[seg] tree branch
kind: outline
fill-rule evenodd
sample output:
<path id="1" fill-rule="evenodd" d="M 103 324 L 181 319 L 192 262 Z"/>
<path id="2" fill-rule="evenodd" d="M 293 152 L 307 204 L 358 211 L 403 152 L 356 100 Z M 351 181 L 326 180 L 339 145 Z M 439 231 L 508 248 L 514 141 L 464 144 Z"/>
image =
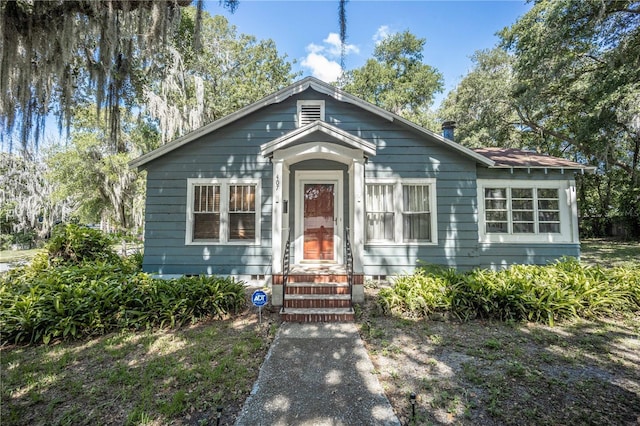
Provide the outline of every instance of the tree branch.
<path id="1" fill-rule="evenodd" d="M 588 154 L 590 151 L 585 145 L 579 142 L 574 138 L 560 132 L 549 129 L 526 117 L 524 113 L 520 109 L 516 107 L 516 111 L 522 122 L 524 124 L 535 130 L 545 133 L 574 146 L 583 153 Z M 633 172 L 632 168 L 628 165 L 619 161 L 607 152 L 606 156 L 608 161 L 619 167 L 626 172 L 632 174 Z"/>

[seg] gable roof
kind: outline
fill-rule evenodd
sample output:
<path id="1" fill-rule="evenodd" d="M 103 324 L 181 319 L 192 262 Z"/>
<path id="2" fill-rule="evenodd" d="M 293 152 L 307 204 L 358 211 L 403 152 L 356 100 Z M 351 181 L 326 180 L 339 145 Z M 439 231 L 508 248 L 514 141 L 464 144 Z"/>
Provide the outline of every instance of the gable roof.
<path id="1" fill-rule="evenodd" d="M 265 144 L 261 145 L 261 154 L 264 156 L 270 156 L 274 151 L 287 147 L 309 135 L 316 133 L 322 133 L 343 143 L 351 148 L 362 150 L 366 154 L 372 156 L 376 155 L 376 145 L 351 134 L 328 123 L 321 121 L 315 121 L 303 127 L 294 130 Z"/>
<path id="2" fill-rule="evenodd" d="M 570 169 L 594 171 L 596 167 L 582 165 L 582 164 L 561 158 L 537 153 L 520 149 L 488 147 L 489 148 L 476 148 L 474 151 L 494 161 L 494 168 L 534 168 L 557 169 Z"/>
<path id="3" fill-rule="evenodd" d="M 129 163 L 129 167 L 140 167 L 181 147 L 201 137 L 236 121 L 252 113 L 269 105 L 279 103 L 310 88 L 318 92 L 332 97 L 338 101 L 352 104 L 372 113 L 388 121 L 394 122 L 436 140 L 444 145 L 477 162 L 486 166 L 493 166 L 494 162 L 487 157 L 473 151 L 390 112 L 341 90 L 313 77 L 307 77 L 229 115 L 195 130 L 133 160 Z"/>

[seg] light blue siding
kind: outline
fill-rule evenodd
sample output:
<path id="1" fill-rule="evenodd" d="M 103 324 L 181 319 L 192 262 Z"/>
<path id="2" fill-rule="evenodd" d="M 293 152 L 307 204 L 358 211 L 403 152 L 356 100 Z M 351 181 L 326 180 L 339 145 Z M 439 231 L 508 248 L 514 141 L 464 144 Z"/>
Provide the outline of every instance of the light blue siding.
<path id="1" fill-rule="evenodd" d="M 463 269 L 481 266 L 498 267 L 515 263 L 545 263 L 564 255 L 579 256 L 579 244 L 545 244 L 529 245 L 507 244 L 479 244 L 478 221 L 477 179 L 548 179 L 567 180 L 573 177 L 571 173 L 518 170 L 511 174 L 509 170 L 493 170 L 485 168 L 434 138 L 380 117 L 351 104 L 338 101 L 309 89 L 282 102 L 267 106 L 224 127 L 212 132 L 146 164 L 147 184 L 144 271 L 165 274 L 205 274 L 266 275 L 271 273 L 272 255 L 272 166 L 270 160 L 260 155 L 260 146 L 290 132 L 295 129 L 296 103 L 298 99 L 320 99 L 325 101 L 325 121 L 376 145 L 377 154 L 369 158 L 365 166 L 365 178 L 430 178 L 436 181 L 438 244 L 422 245 L 365 244 L 362 252 L 365 275 L 388 275 L 412 271 L 420 262 L 440 264 Z M 187 181 L 191 178 L 244 178 L 259 179 L 261 183 L 260 243 L 255 245 L 227 244 L 185 245 L 186 225 Z M 291 165 L 289 219 L 295 219 L 294 174 L 299 170 L 342 169 L 344 182 L 344 219 L 347 227 L 349 216 L 349 175 L 344 164 L 329 161 L 312 160 Z M 298 142 L 328 142 L 309 137 Z"/>
<path id="2" fill-rule="evenodd" d="M 281 135 L 284 131 L 278 131 L 276 135 L 266 129 L 271 125 L 275 129 L 277 122 L 266 120 L 268 113 L 255 114 L 257 121 L 248 120 L 236 123 L 209 134 L 147 164 L 147 184 L 144 271 L 163 274 L 202 274 L 259 275 L 271 273 L 271 204 L 272 168 L 269 160 L 259 155 L 259 145 Z M 185 245 L 186 223 L 187 181 L 191 178 L 242 178 L 261 179 L 261 192 L 260 245 L 242 244 Z M 280 107 L 276 104 L 272 118 L 277 121 L 283 115 Z"/>

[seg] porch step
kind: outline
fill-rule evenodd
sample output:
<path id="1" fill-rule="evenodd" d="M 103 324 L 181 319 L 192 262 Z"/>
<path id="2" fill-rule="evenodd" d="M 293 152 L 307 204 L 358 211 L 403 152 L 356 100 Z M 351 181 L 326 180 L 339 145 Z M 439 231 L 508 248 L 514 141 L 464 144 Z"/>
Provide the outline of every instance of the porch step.
<path id="1" fill-rule="evenodd" d="M 349 308 L 317 309 L 307 308 L 301 309 L 299 308 L 287 308 L 280 312 L 281 317 L 284 321 L 293 322 L 349 322 L 354 321 L 354 311 Z"/>
<path id="2" fill-rule="evenodd" d="M 293 308 L 310 308 L 314 309 L 327 308 L 351 308 L 351 294 L 288 294 L 285 298 L 284 304 L 286 309 Z"/>
<path id="3" fill-rule="evenodd" d="M 351 297 L 348 284 L 337 282 L 317 282 L 314 280 L 305 282 L 294 282 L 287 284 L 284 296 L 284 306 L 280 313 L 282 320 L 292 322 L 337 322 L 354 321 L 354 313 L 351 307 Z"/>
<path id="4" fill-rule="evenodd" d="M 309 295 L 313 294 L 324 295 L 349 295 L 349 287 L 347 283 L 329 282 L 323 282 L 319 283 L 311 282 L 293 282 L 286 285 L 286 296 L 298 294 L 299 295 L 305 294 Z"/>

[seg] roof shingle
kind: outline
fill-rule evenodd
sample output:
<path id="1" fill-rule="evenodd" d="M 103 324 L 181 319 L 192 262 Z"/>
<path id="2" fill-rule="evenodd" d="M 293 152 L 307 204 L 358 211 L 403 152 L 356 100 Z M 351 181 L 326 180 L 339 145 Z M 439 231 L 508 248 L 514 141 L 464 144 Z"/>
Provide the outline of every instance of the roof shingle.
<path id="1" fill-rule="evenodd" d="M 513 148 L 498 148 L 490 147 L 488 148 L 476 148 L 472 150 L 486 157 L 495 162 L 495 167 L 535 168 L 555 168 L 578 169 L 583 169 L 590 170 L 595 168 L 561 158 Z"/>

